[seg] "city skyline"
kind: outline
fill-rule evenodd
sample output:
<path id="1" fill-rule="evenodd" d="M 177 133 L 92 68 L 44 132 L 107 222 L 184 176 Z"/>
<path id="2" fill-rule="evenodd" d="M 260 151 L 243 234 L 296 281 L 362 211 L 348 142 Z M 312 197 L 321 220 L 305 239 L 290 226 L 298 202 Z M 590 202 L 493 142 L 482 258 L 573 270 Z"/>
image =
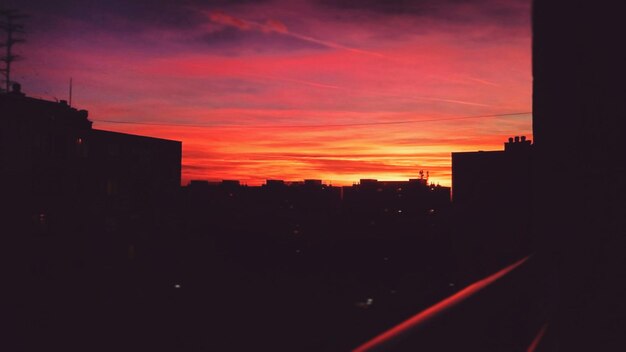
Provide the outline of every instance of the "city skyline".
<path id="1" fill-rule="evenodd" d="M 96 128 L 183 141 L 182 184 L 192 179 L 237 179 L 254 186 L 268 179 L 318 179 L 337 185 L 349 185 L 360 179 L 401 180 L 418 177 L 419 170 L 429 170 L 432 182 L 450 186 L 450 152 L 500 149 L 503 141 L 511 135 L 531 135 L 530 1 L 485 1 L 470 3 L 428 1 L 415 2 L 233 1 L 199 1 L 173 2 L 86 4 L 72 0 L 51 4 L 35 1 L 7 5 L 31 16 L 25 22 L 27 42 L 14 49 L 25 58 L 14 65 L 13 75 L 28 95 L 48 99 L 67 99 L 69 78 L 74 79 L 73 106 L 88 110 Z"/>
<path id="2" fill-rule="evenodd" d="M 624 32 L 618 3 L 532 0 L 532 24 L 527 22 L 528 0 L 335 0 L 256 1 L 246 0 L 150 0 L 95 2 L 4 1 L 0 6 L 0 63 L 0 186 L 8 279 L 8 345 L 26 351 L 46 349 L 156 351 L 220 350 L 327 351 L 403 350 L 471 351 L 626 350 L 625 258 L 626 170 L 622 162 L 626 141 L 620 118 L 626 115 L 623 88 L 626 54 L 618 44 Z M 525 75 L 527 26 L 532 28 L 532 80 Z"/>

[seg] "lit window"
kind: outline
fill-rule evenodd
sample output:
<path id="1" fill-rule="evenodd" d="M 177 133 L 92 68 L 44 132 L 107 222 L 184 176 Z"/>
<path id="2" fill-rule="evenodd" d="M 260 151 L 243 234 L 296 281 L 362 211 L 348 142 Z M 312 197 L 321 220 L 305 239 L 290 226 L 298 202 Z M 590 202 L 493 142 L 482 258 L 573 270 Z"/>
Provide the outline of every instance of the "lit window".
<path id="1" fill-rule="evenodd" d="M 107 187 L 106 192 L 107 190 L 107 195 L 113 195 L 117 193 L 117 187 L 116 182 L 112 180 L 108 180 L 107 183 Z"/>

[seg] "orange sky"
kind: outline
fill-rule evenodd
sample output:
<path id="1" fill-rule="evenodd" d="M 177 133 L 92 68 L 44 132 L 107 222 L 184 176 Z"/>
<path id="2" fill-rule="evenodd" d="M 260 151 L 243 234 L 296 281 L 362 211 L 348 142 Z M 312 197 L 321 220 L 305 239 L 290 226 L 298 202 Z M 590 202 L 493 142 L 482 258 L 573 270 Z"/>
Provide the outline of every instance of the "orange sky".
<path id="1" fill-rule="evenodd" d="M 291 180 L 314 178 L 333 184 L 351 184 L 361 178 L 401 179 L 416 178 L 421 169 L 430 171 L 432 181 L 450 186 L 450 151 L 501 149 L 507 136 L 531 134 L 530 0 L 486 0 L 471 2 L 422 0 L 413 2 L 372 0 L 362 1 L 172 1 L 158 0 L 144 5 L 115 0 L 102 4 L 65 0 L 51 5 L 44 1 L 15 2 L 14 7 L 29 13 L 27 43 L 15 48 L 25 59 L 15 64 L 14 75 L 27 94 L 46 99 L 67 99 L 67 81 L 74 78 L 74 106 L 89 110 L 95 128 L 183 140 L 183 184 L 192 179 L 238 179 L 247 184 L 259 184 L 269 178 Z M 492 116 L 515 113 L 520 115 Z"/>

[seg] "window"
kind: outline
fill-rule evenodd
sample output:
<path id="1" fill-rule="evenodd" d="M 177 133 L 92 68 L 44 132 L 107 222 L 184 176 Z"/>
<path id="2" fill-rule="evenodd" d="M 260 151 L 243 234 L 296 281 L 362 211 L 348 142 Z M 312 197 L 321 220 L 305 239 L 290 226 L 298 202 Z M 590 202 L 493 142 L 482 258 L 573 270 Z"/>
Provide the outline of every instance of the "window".
<path id="1" fill-rule="evenodd" d="M 113 180 L 109 179 L 108 181 L 107 179 L 106 189 L 107 195 L 110 196 L 117 194 L 117 183 Z"/>

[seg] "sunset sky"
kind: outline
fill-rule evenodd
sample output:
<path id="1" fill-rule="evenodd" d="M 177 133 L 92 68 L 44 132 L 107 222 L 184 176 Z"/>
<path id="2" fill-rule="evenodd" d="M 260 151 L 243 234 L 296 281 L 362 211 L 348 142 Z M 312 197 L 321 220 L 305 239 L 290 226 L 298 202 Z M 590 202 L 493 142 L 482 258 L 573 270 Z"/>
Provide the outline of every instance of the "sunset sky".
<path id="1" fill-rule="evenodd" d="M 48 99 L 68 99 L 68 80 L 73 78 L 73 106 L 89 110 L 95 128 L 183 141 L 183 185 L 191 179 L 238 179 L 253 186 L 267 179 L 299 180 L 312 177 L 334 185 L 351 184 L 359 179 L 402 180 L 418 177 L 421 169 L 430 171 L 431 181 L 450 186 L 450 152 L 502 149 L 502 143 L 511 135 L 531 135 L 531 51 L 530 0 L 410 0 L 170 1 L 6 0 L 0 4 L 30 15 L 25 21 L 27 43 L 14 46 L 16 53 L 25 57 L 14 64 L 13 78 L 21 83 L 27 95 Z"/>

